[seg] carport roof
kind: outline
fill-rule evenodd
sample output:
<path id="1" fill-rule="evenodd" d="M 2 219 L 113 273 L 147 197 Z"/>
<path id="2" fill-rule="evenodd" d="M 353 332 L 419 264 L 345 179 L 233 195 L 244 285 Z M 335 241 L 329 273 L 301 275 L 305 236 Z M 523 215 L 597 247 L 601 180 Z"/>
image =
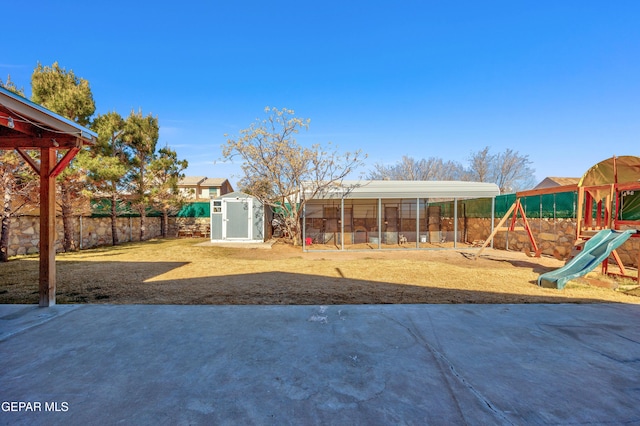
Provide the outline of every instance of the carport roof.
<path id="1" fill-rule="evenodd" d="M 414 181 L 382 180 L 364 181 L 349 180 L 338 183 L 333 187 L 321 193 L 314 196 L 312 192 L 307 190 L 304 191 L 305 198 L 326 199 L 375 199 L 382 198 L 386 199 L 401 198 L 492 198 L 500 194 L 498 186 L 492 183 L 457 181 Z"/>

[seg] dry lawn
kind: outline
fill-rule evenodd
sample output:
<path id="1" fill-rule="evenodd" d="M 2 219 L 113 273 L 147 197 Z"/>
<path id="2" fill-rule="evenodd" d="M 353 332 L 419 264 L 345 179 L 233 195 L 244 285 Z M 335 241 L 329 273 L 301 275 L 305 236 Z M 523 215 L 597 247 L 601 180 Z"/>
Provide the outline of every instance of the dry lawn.
<path id="1" fill-rule="evenodd" d="M 530 258 L 521 253 L 486 250 L 478 260 L 473 259 L 474 250 L 418 250 L 322 252 L 303 253 L 300 248 L 278 243 L 271 249 L 217 247 L 197 239 L 169 239 L 102 248 L 57 256 L 57 303 L 162 304 L 339 304 L 436 303 L 596 303 L 601 302 L 640 303 L 638 289 L 627 292 L 592 286 L 584 279 L 573 281 L 562 290 L 540 288 L 535 284 L 539 274 L 560 267 L 563 263 L 553 258 Z M 20 257 L 0 265 L 0 303 L 38 303 L 38 257 Z M 609 279 L 597 275 L 600 281 Z"/>

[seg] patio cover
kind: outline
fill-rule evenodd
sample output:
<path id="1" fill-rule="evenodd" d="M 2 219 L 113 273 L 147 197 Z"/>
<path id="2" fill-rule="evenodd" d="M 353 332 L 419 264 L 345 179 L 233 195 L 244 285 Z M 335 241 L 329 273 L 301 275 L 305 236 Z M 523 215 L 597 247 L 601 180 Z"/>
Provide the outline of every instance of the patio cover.
<path id="1" fill-rule="evenodd" d="M 92 145 L 97 139 L 97 134 L 47 109 L 5 89 L 0 86 L 0 150 L 15 150 L 32 168 L 40 176 L 40 238 L 39 305 L 45 307 L 55 304 L 56 281 L 55 260 L 55 194 L 55 179 L 66 167 L 84 145 Z M 28 156 L 28 150 L 38 150 L 40 154 L 40 163 Z M 60 158 L 57 151 L 62 151 Z"/>
<path id="2" fill-rule="evenodd" d="M 367 181 L 346 180 L 330 189 L 314 196 L 315 199 L 376 199 L 380 198 L 387 199 L 412 198 L 450 198 L 492 198 L 500 194 L 500 190 L 496 184 L 492 183 L 457 181 L 417 181 L 379 180 Z M 307 200 L 314 194 L 305 189 L 304 195 Z"/>

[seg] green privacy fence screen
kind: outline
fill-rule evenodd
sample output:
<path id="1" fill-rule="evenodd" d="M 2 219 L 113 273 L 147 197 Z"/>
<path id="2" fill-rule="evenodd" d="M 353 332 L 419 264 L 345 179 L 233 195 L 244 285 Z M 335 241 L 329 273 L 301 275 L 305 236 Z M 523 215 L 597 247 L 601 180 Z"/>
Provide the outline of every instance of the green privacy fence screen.
<path id="1" fill-rule="evenodd" d="M 570 192 L 528 197 L 522 197 L 521 201 L 527 217 L 538 218 L 536 217 L 549 218 L 575 218 L 575 214 L 577 203 L 577 192 Z M 492 200 L 487 198 L 477 199 L 458 200 L 458 216 L 470 218 L 491 218 L 492 206 Z M 515 194 L 506 194 L 495 197 L 495 218 L 502 218 L 513 204 L 516 198 Z M 430 205 L 440 205 L 442 209 L 442 215 L 448 217 L 452 217 L 454 213 L 454 201 L 444 202 L 430 203 Z"/>
<path id="2" fill-rule="evenodd" d="M 171 216 L 184 217 L 206 218 L 210 216 L 210 202 L 194 202 L 183 205 L 177 214 L 171 214 Z M 111 214 L 111 200 L 106 199 L 91 201 L 92 217 L 109 217 Z M 125 201 L 120 201 L 117 205 L 117 216 L 122 217 L 137 217 L 141 215 L 132 207 L 131 202 Z M 152 217 L 158 217 L 162 215 L 160 212 L 151 208 L 147 208 L 147 216 Z"/>
<path id="3" fill-rule="evenodd" d="M 196 217 L 200 218 L 205 217 L 210 217 L 210 202 L 194 202 L 193 203 L 185 204 L 177 214 L 176 217 Z"/>
<path id="4" fill-rule="evenodd" d="M 621 210 L 621 219 L 625 220 L 629 220 L 636 221 L 640 220 L 640 191 L 625 191 L 622 193 Z"/>
<path id="5" fill-rule="evenodd" d="M 527 217 L 531 218 L 564 219 L 576 218 L 577 200 L 577 191 L 560 193 L 540 195 L 521 198 Z M 472 218 L 491 218 L 492 203 L 490 198 L 458 200 L 458 216 Z M 640 191 L 627 191 L 622 193 L 622 197 L 620 213 L 620 220 L 640 220 Z M 204 218 L 210 216 L 210 202 L 193 202 L 184 205 L 176 215 L 178 217 L 193 217 Z M 502 218 L 513 204 L 516 198 L 515 194 L 506 194 L 495 197 L 495 218 Z M 92 201 L 93 216 L 110 216 L 110 200 Z M 443 202 L 429 203 L 429 205 L 437 205 L 441 206 L 443 216 L 452 217 L 454 213 L 454 202 Z M 121 203 L 118 210 L 118 216 L 139 216 L 128 203 Z M 148 216 L 160 216 L 159 212 L 148 209 Z"/>
<path id="6" fill-rule="evenodd" d="M 577 203 L 577 191 L 540 195 L 520 198 L 527 217 L 531 218 L 562 219 L 576 219 Z M 491 218 L 491 199 L 458 200 L 458 216 L 472 218 Z M 634 221 L 640 220 L 640 191 L 627 191 L 622 193 L 619 219 Z M 506 194 L 495 197 L 495 218 L 502 218 L 517 199 L 515 194 Z M 433 205 L 441 205 L 443 216 L 453 217 L 454 203 L 450 202 L 429 203 Z M 596 207 L 594 202 L 593 210 L 595 215 Z"/>

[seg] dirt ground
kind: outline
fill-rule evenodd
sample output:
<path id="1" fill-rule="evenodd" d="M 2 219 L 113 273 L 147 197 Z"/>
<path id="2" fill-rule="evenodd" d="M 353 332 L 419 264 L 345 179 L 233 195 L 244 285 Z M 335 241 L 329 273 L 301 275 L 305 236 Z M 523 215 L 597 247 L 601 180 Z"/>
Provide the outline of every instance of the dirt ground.
<path id="1" fill-rule="evenodd" d="M 539 274 L 558 268 L 564 263 L 552 257 L 530 258 L 521 253 L 486 249 L 478 259 L 473 258 L 478 249 L 438 250 L 414 250 L 398 248 L 392 251 L 369 250 L 337 252 L 322 251 L 305 253 L 299 248 L 276 242 L 271 249 L 220 247 L 199 239 L 168 239 L 101 248 L 57 256 L 57 303 L 168 304 L 335 304 L 492 303 L 596 303 L 601 302 L 640 303 L 639 293 L 634 282 L 627 280 L 615 282 L 594 272 L 588 278 L 572 281 L 562 290 L 541 288 L 535 284 Z M 38 303 L 38 257 L 19 257 L 0 265 L 0 303 Z"/>

